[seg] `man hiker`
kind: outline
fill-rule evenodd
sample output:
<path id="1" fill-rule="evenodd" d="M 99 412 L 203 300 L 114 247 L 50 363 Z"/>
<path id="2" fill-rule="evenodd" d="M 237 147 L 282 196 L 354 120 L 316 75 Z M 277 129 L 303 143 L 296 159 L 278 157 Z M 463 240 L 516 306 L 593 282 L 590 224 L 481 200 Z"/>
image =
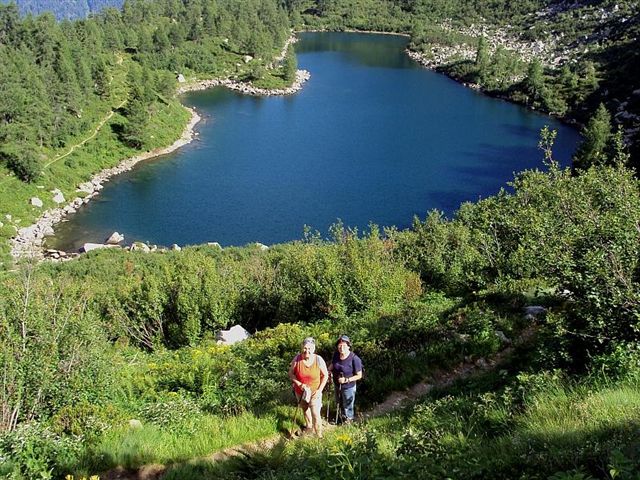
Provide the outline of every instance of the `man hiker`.
<path id="1" fill-rule="evenodd" d="M 328 380 L 328 372 L 326 364 L 322 357 L 315 353 L 315 341 L 312 337 L 308 337 L 303 340 L 301 347 L 301 353 L 295 356 L 290 365 L 289 372 L 289 378 L 291 379 L 298 403 L 304 414 L 305 422 L 303 433 L 308 433 L 312 429 L 318 437 L 322 439 L 322 421 L 321 417 L 322 399 L 322 392 Z"/>
<path id="2" fill-rule="evenodd" d="M 329 370 L 332 374 L 335 388 L 336 400 L 338 411 L 336 422 L 348 424 L 354 420 L 355 414 L 355 404 L 356 382 L 362 378 L 363 374 L 363 368 L 361 359 L 351 351 L 351 339 L 346 335 L 341 335 L 336 342 L 336 347 Z"/>

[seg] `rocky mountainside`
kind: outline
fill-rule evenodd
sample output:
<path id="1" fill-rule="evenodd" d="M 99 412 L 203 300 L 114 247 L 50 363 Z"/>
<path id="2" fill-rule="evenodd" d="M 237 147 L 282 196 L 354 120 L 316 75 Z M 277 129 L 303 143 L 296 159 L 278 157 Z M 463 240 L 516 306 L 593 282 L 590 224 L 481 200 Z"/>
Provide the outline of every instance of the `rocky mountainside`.
<path id="1" fill-rule="evenodd" d="M 37 15 L 49 11 L 53 13 L 57 19 L 73 19 L 86 17 L 90 14 L 100 11 L 105 8 L 110 7 L 121 8 L 125 0 L 10 0 L 0 0 L 0 3 L 16 3 L 22 15 L 31 14 Z"/>

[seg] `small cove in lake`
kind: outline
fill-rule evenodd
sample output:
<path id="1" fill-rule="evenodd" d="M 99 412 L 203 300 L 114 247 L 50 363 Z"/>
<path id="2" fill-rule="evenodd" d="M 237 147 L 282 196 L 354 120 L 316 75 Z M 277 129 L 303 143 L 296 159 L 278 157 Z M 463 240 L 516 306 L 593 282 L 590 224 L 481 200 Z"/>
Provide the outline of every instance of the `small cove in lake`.
<path id="1" fill-rule="evenodd" d="M 196 127 L 199 139 L 171 154 L 141 164 L 108 182 L 100 194 L 66 222 L 56 226 L 56 236 L 46 244 L 69 251 L 76 250 L 85 242 L 103 242 L 114 230 L 124 234 L 127 243 L 137 240 L 165 246 L 218 242 L 224 246 L 257 242 L 272 244 L 301 238 L 305 224 L 325 235 L 330 225 L 340 219 L 347 225 L 365 229 L 371 221 L 381 226 L 409 227 L 414 215 L 422 217 L 434 207 L 450 215 L 465 201 L 474 201 L 494 194 L 513 178 L 513 172 L 542 167 L 542 153 L 537 147 L 540 129 L 546 125 L 559 131 L 553 154 L 562 165 L 568 165 L 580 137 L 574 129 L 558 121 L 504 101 L 484 96 L 414 62 L 404 53 L 407 37 L 352 33 L 304 33 L 296 47 L 299 67 L 311 71 L 311 78 L 298 94 L 288 97 L 251 97 L 222 88 L 186 94 L 183 102 L 198 109 L 204 120 Z"/>

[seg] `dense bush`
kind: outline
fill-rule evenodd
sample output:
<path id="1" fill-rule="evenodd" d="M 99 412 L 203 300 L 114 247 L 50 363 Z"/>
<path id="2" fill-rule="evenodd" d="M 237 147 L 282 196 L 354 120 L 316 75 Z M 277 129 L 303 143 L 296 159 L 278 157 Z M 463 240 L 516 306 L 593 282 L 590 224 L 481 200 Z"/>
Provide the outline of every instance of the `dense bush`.
<path id="1" fill-rule="evenodd" d="M 0 361 L 3 373 L 0 385 L 2 402 L 0 430 L 14 429 L 17 424 L 47 416 L 56 410 L 79 400 L 96 401 L 108 391 L 113 383 L 113 365 L 109 357 L 110 347 L 106 340 L 101 321 L 88 307 L 88 295 L 82 285 L 68 283 L 61 278 L 55 280 L 39 277 L 28 270 L 22 278 L 12 278 L 0 287 Z"/>
<path id="2" fill-rule="evenodd" d="M 425 281 L 441 288 L 468 292 L 478 288 L 497 288 L 510 282 L 535 281 L 553 286 L 561 298 L 570 299 L 570 307 L 559 318 L 553 336 L 567 339 L 570 349 L 567 353 L 579 365 L 583 365 L 587 352 L 595 354 L 613 347 L 620 341 L 637 341 L 639 308 L 638 261 L 640 250 L 637 226 L 640 222 L 640 194 L 637 181 L 631 172 L 621 167 L 593 167 L 579 176 L 575 176 L 551 163 L 549 172 L 528 171 L 518 175 L 512 185 L 513 192 L 502 191 L 494 197 L 461 207 L 453 221 L 444 222 L 435 212 L 423 222 L 416 222 L 413 232 L 399 234 L 397 254 L 412 268 L 417 270 Z"/>

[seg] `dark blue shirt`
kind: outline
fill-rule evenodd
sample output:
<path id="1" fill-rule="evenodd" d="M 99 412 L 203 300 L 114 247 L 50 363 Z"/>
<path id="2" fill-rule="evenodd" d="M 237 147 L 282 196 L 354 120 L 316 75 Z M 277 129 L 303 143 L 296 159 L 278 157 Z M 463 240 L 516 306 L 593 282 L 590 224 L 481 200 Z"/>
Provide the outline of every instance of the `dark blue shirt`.
<path id="1" fill-rule="evenodd" d="M 332 360 L 332 370 L 334 382 L 338 386 L 338 377 L 352 377 L 362 370 L 362 361 L 356 354 L 352 352 L 342 361 L 338 352 L 335 351 Z M 356 381 L 352 382 L 341 384 L 341 389 L 347 389 L 352 388 L 356 385 Z"/>

